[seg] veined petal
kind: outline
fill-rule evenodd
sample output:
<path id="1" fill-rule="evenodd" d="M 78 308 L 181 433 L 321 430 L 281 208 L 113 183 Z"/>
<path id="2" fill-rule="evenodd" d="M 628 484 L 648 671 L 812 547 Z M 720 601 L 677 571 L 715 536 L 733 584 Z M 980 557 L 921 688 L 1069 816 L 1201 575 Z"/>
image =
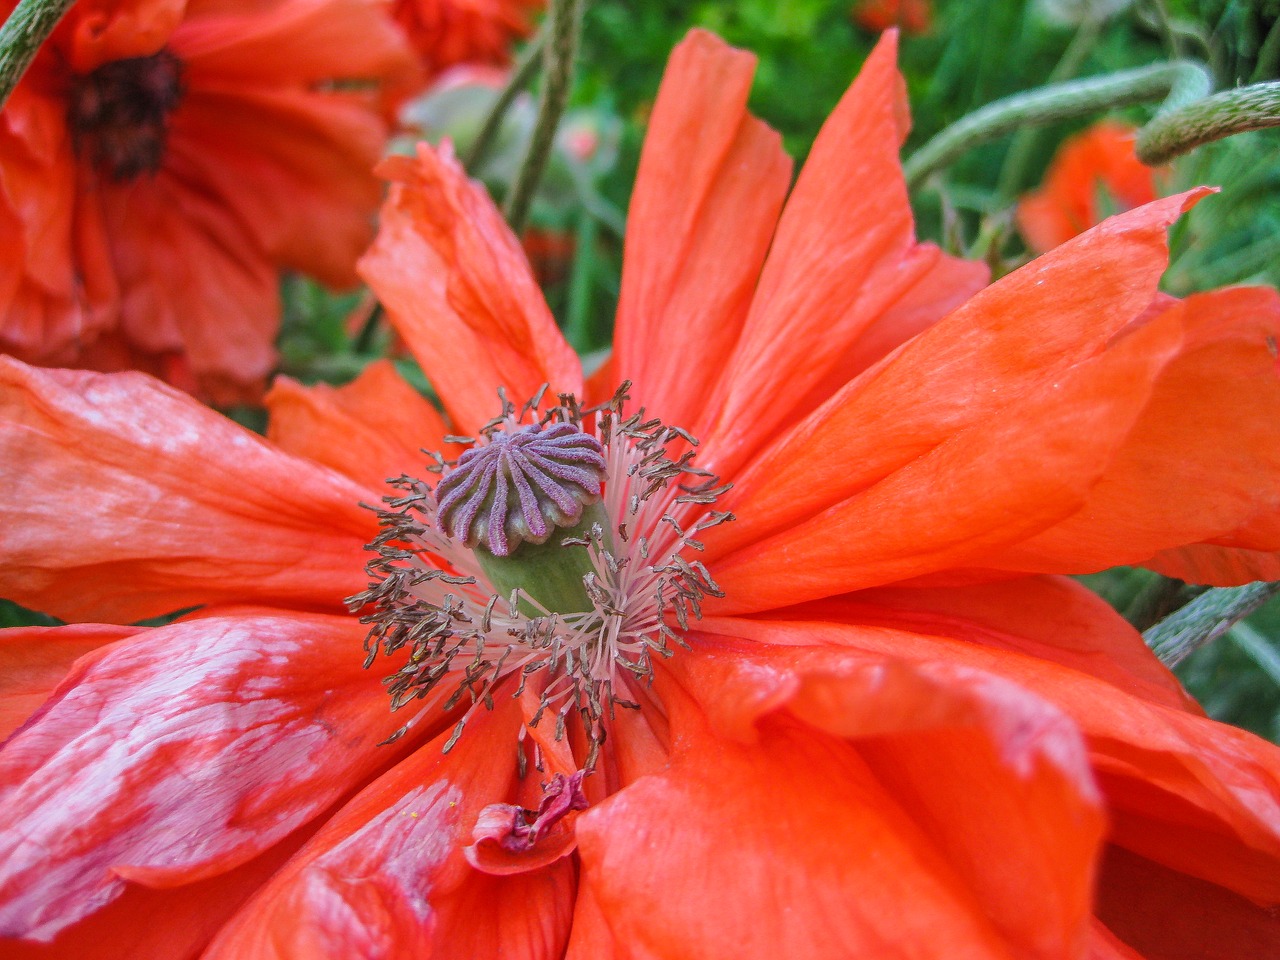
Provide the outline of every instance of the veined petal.
<path id="1" fill-rule="evenodd" d="M 520 706 L 507 695 L 493 712 L 479 711 L 449 755 L 441 751 L 449 732 L 414 752 L 350 801 L 223 931 L 204 960 L 282 960 L 299 957 L 357 957 L 372 960 L 410 960 L 438 956 L 477 958 L 557 958 L 562 956 L 570 919 L 574 881 L 572 864 L 565 859 L 530 873 L 498 877 L 474 869 L 461 854 L 485 805 L 516 800 L 521 789 L 515 761 L 516 734 L 520 724 Z M 536 789 L 536 775 L 529 776 L 522 786 Z"/>
<path id="2" fill-rule="evenodd" d="M 386 125 L 360 97 L 300 89 L 266 89 L 205 82 L 187 96 L 173 117 L 167 168 L 184 180 L 218 196 L 219 201 L 235 213 L 273 263 L 305 272 L 336 288 L 356 285 L 355 262 L 373 237 L 371 214 L 382 196 L 381 185 L 372 172 L 386 139 Z M 236 130 L 235 138 L 226 137 L 227 128 Z"/>
<path id="3" fill-rule="evenodd" d="M 274 345 L 280 318 L 277 271 L 267 259 L 243 220 L 200 184 L 182 174 L 191 167 L 181 154 L 208 150 L 204 145 L 178 142 L 169 145 L 169 164 L 154 177 L 136 184 L 112 184 L 99 189 L 105 222 L 111 224 L 111 256 L 120 287 L 120 328 L 131 343 L 151 353 L 184 354 L 203 391 L 217 404 L 240 403 L 257 399 L 276 360 Z"/>
<path id="4" fill-rule="evenodd" d="M 241 612 L 231 616 L 202 618 L 158 628 L 82 658 L 40 713 L 0 749 L 0 799 L 10 828 L 0 838 L 0 935 L 45 940 L 121 896 L 128 881 L 159 888 L 184 885 L 231 870 L 281 841 L 397 755 L 374 747 L 401 723 L 391 715 L 378 676 L 361 668 L 360 642 L 365 629 L 351 617 Z"/>
<path id="5" fill-rule="evenodd" d="M 371 490 L 382 491 L 385 480 L 421 469 L 426 458 L 421 450 L 443 450 L 446 430 L 440 414 L 397 373 L 390 360 L 372 362 L 352 383 L 337 388 L 322 384 L 306 387 L 287 377 L 277 378 L 265 401 L 270 413 L 267 437 L 285 452 L 314 460 L 338 471 Z"/>
<path id="6" fill-rule="evenodd" d="M 988 420 L 971 421 L 942 442 L 864 491 L 769 538 L 713 560 L 714 576 L 727 596 L 712 609 L 728 612 L 764 610 L 960 567 L 980 565 L 979 558 L 994 555 L 1066 518 L 1079 508 L 1127 436 L 1151 394 L 1153 381 L 1178 347 L 1177 334 L 1151 324 L 1102 353 L 1023 393 L 1014 410 L 993 411 Z M 810 481 L 809 500 L 827 496 L 823 478 L 858 461 L 842 448 Z M 769 502 L 752 508 L 769 514 L 788 513 L 789 504 Z M 826 451 L 836 440 L 817 435 L 813 442 Z M 709 554 L 717 550 L 717 540 L 710 540 Z"/>
<path id="7" fill-rule="evenodd" d="M 252 19 L 244 16 L 244 8 L 226 0 L 187 0 L 187 16 L 174 37 L 172 44 L 196 77 L 271 85 L 283 83 L 305 86 L 343 79 L 366 80 L 413 73 L 412 56 L 404 39 L 375 0 L 267 0 Z M 361 41 L 355 45 L 350 40 L 357 35 Z"/>
<path id="8" fill-rule="evenodd" d="M 1159 866 L 1122 848 L 1109 847 L 1100 869 L 1097 914 L 1119 940 L 1136 949 L 1121 956 L 1156 957 L 1169 960 L 1238 960 L 1245 957 L 1272 960 L 1280 956 L 1280 910 L 1261 906 L 1221 887 Z"/>
<path id="9" fill-rule="evenodd" d="M 695 29 L 674 49 L 651 115 L 627 222 L 627 237 L 615 338 L 616 380 L 630 379 L 648 411 L 669 423 L 692 424 L 704 413 L 710 395 L 701 373 L 719 369 L 737 341 L 790 180 L 791 162 L 781 148 L 780 136 L 745 111 L 756 57 L 730 47 L 710 33 Z"/>
<path id="10" fill-rule="evenodd" d="M 849 385 L 805 421 L 782 436 L 735 479 L 735 489 L 721 503 L 740 519 L 719 529 L 707 548 L 709 558 L 758 539 L 765 532 L 781 531 L 871 486 L 954 439 L 964 428 L 984 420 L 1028 419 L 1020 407 L 1029 391 L 1044 393 L 1071 368 L 1106 351 L 1114 336 L 1149 307 L 1167 260 L 1166 228 L 1204 191 L 1156 202 L 1106 222 L 991 285 Z M 721 455 L 708 440 L 699 464 L 714 468 Z M 934 505 L 928 515 L 937 517 L 942 509 Z"/>
<path id="11" fill-rule="evenodd" d="M 1005 571 L 1089 572 L 1117 565 L 1139 563 L 1189 544 L 1206 543 L 1231 554 L 1234 547 L 1245 551 L 1215 570 L 1211 583 L 1241 583 L 1266 577 L 1280 561 L 1280 370 L 1275 351 L 1280 332 L 1280 296 L 1274 290 L 1235 288 L 1194 296 L 1148 321 L 1180 330 L 1184 341 L 1177 356 L 1162 370 L 1142 415 L 1077 513 L 987 563 Z M 1199 572 L 1194 565 L 1179 566 L 1170 559 L 1156 561 L 1174 576 L 1191 577 Z M 1259 552 L 1267 561 L 1249 562 Z"/>
<path id="12" fill-rule="evenodd" d="M 87 624 L 56 627 L 16 627 L 0 629 L 0 744 L 37 711 L 53 690 L 67 675 L 78 658 L 102 646 L 138 633 L 143 628 L 112 625 Z"/>
<path id="13" fill-rule="evenodd" d="M 360 261 L 359 270 L 372 287 L 439 394 L 456 430 L 472 432 L 501 412 L 498 390 L 501 386 L 517 406 L 534 396 L 543 384 L 550 384 L 550 397 L 559 392 L 583 393 L 580 362 L 560 333 L 531 274 L 521 248 L 482 187 L 468 180 L 447 145 L 438 152 L 421 143 L 415 158 L 391 157 L 379 169 L 393 182 L 375 243 Z"/>
<path id="14" fill-rule="evenodd" d="M 896 670 L 883 659 L 840 677 L 829 659 L 802 681 L 803 665 L 791 671 L 752 657 L 750 643 L 673 660 L 700 701 L 709 696 L 706 715 L 670 681 L 659 683 L 672 722 L 674 754 L 668 770 L 642 778 L 579 817 L 577 825 L 587 928 L 571 942 L 570 958 L 601 946 L 600 917 L 622 956 L 992 957 L 1080 955 L 1088 919 L 1092 852 L 1101 828 L 1078 738 L 1059 718 L 1057 734 L 1023 728 L 1021 738 L 973 736 L 976 701 L 1000 702 L 957 679 Z M 936 794 L 956 800 L 1003 766 L 1004 785 L 1019 784 L 1001 795 L 1001 815 L 1023 803 L 1019 823 L 1034 809 L 1038 838 L 1063 856 L 1059 862 L 1016 841 L 1011 828 L 1007 859 L 994 860 L 982 842 L 1002 833 L 997 815 L 978 828 L 957 807 L 951 827 L 941 827 L 948 811 L 915 791 L 925 783 L 926 755 L 963 740 L 970 751 L 935 769 L 934 777 L 952 782 Z M 875 743 L 867 752 L 845 739 L 858 723 Z M 753 743 L 738 742 L 733 730 L 754 712 Z M 773 685 L 765 702 L 741 703 Z M 1028 716 L 1001 703 L 1005 719 Z M 1056 713 L 1026 697 L 1043 718 Z M 933 713 L 910 715 L 927 701 Z M 851 717 L 842 711 L 860 700 Z"/>
<path id="15" fill-rule="evenodd" d="M 0 537 L 0 595 L 64 618 L 130 621 L 216 601 L 270 601 L 332 608 L 361 585 L 363 546 L 377 530 L 372 514 L 357 505 L 367 490 L 315 464 L 285 455 L 225 418 L 149 378 L 135 374 L 102 375 L 75 371 L 40 371 L 0 357 L 0 466 L 10 510 Z"/>
<path id="16" fill-rule="evenodd" d="M 1215 883 L 1260 903 L 1280 904 L 1280 748 L 1241 730 L 1130 695 L 1113 684 L 1039 658 L 988 646 L 983 639 L 986 625 L 976 632 L 954 627 L 952 637 L 924 636 L 913 632 L 838 622 L 831 611 L 820 620 L 703 620 L 703 630 L 775 644 L 848 646 L 910 660 L 968 666 L 1012 680 L 1068 714 L 1084 734 L 1112 824 L 1109 841 L 1175 870 Z"/>
<path id="17" fill-rule="evenodd" d="M 727 476 L 793 416 L 794 407 L 834 368 L 864 330 L 917 279 L 907 267 L 915 246 L 913 221 L 896 152 L 905 132 L 901 110 L 902 80 L 895 67 L 896 35 L 883 36 L 851 87 L 823 127 L 783 211 L 740 339 L 721 379 L 712 425 L 697 424 L 712 469 Z"/>
<path id="18" fill-rule="evenodd" d="M 294 832 L 288 838 L 252 860 L 225 873 L 182 886 L 159 889 L 128 881 L 122 894 L 99 911 L 62 930 L 48 943 L 0 938 L 0 953 L 8 960 L 180 960 L 198 957 L 226 921 L 284 864 L 313 831 L 310 824 Z"/>
<path id="19" fill-rule="evenodd" d="M 766 715 L 782 710 L 815 727 L 849 740 L 890 796 L 925 833 L 992 920 L 1015 956 L 1055 958 L 1078 953 L 1090 912 L 1094 861 L 1104 822 L 1080 733 L 1063 713 L 1008 681 L 972 668 L 944 663 L 917 663 L 825 647 L 799 649 L 702 638 L 697 647 L 711 656 L 684 657 L 672 667 L 701 702 L 711 722 L 726 735 L 751 735 Z"/>
<path id="20" fill-rule="evenodd" d="M 923 635 L 960 637 L 981 644 L 1052 661 L 1107 681 L 1128 693 L 1162 705 L 1203 715 L 1203 711 L 1144 643 L 1140 634 L 1099 596 L 1075 580 L 1063 577 L 1027 577 L 969 586 L 914 588 L 879 588 L 802 606 L 807 617 L 909 630 Z"/>

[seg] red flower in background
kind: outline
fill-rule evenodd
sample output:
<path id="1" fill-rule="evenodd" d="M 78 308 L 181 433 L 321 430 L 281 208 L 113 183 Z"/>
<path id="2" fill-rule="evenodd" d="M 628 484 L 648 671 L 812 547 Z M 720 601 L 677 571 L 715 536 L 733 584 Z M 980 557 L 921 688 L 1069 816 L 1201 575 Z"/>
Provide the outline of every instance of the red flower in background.
<path id="1" fill-rule="evenodd" d="M 412 72 L 411 57 L 399 33 L 374 0 L 83 0 L 70 11 L 14 92 L 0 120 L 0 349 L 32 362 L 106 369 L 142 367 L 221 403 L 257 397 L 272 366 L 280 312 L 277 287 L 280 268 L 301 270 L 337 287 L 354 283 L 354 261 L 368 241 L 380 187 L 371 173 L 388 133 L 379 113 L 377 84 Z"/>
<path id="2" fill-rule="evenodd" d="M 531 33 L 531 15 L 545 6 L 545 0 L 395 0 L 394 13 L 421 57 L 426 68 L 432 77 L 457 64 L 481 64 L 504 65 L 509 63 L 513 43 Z"/>
<path id="3" fill-rule="evenodd" d="M 269 443 L 143 376 L 36 370 L 0 361 L 0 468 L 9 493 L 0 534 L 0 593 L 71 620 L 128 621 L 200 603 L 198 614 L 157 629 L 84 624 L 0 633 L 10 684 L 0 717 L 19 727 L 0 750 L 0 931 L 74 956 L 278 960 L 288 957 L 1086 957 L 1258 956 L 1276 942 L 1280 896 L 1280 750 L 1205 718 L 1124 621 L 1065 573 L 1143 562 L 1187 579 L 1223 583 L 1280 575 L 1280 382 L 1268 341 L 1280 332 L 1280 297 L 1270 290 L 1226 290 L 1177 303 L 1156 297 L 1168 226 L 1196 195 L 1171 198 L 1114 219 L 984 289 L 984 271 L 917 242 L 896 152 L 905 133 L 891 39 L 881 43 L 820 134 L 795 185 L 778 136 L 746 112 L 753 59 L 698 31 L 677 48 L 655 105 L 631 206 L 614 357 L 586 382 L 496 209 L 446 153 L 394 159 L 380 235 L 362 267 L 442 399 L 443 416 L 381 363 L 344 389 L 276 386 Z M 675 472 L 613 424 L 603 504 L 623 561 L 595 569 L 609 611 L 542 620 L 484 600 L 490 583 L 463 545 L 414 521 L 433 501 L 414 481 L 386 549 L 381 612 L 413 626 L 400 678 L 427 696 L 393 718 L 376 674 L 360 669 L 363 627 L 335 609 L 360 582 L 376 497 L 449 434 L 479 431 L 494 412 L 495 392 L 607 401 L 623 378 L 646 415 L 689 426 L 701 439 L 694 463 L 735 483 L 727 492 Z M 563 738 L 539 711 L 559 685 L 580 694 L 601 688 L 546 661 L 550 648 L 598 669 L 639 707 L 591 714 L 607 731 L 593 774 L 579 777 L 593 737 L 570 712 Z M 688 591 L 702 561 L 725 596 L 704 590 L 703 619 L 644 620 L 664 605 L 652 579 Z M 643 678 L 647 661 L 617 650 L 643 637 L 677 646 Z M 708 498 L 737 515 L 689 544 Z M 475 699 L 444 707 L 446 694 L 493 679 Z M 439 688 L 412 685 L 434 671 L 450 681 Z M 380 748 L 405 715 L 417 725 Z"/>
<path id="4" fill-rule="evenodd" d="M 869 31 L 878 32 L 898 28 L 909 34 L 922 34 L 931 27 L 933 10 L 931 0 L 858 0 L 849 15 L 857 25 Z"/>
<path id="5" fill-rule="evenodd" d="M 1051 163 L 1041 188 L 1024 196 L 1017 206 L 1017 222 L 1024 238 L 1034 252 L 1043 253 L 1075 236 L 1109 216 L 1154 201 L 1158 195 L 1156 184 L 1157 171 L 1141 163 L 1135 153 L 1135 129 L 1117 122 L 1103 121 L 1064 142 Z"/>

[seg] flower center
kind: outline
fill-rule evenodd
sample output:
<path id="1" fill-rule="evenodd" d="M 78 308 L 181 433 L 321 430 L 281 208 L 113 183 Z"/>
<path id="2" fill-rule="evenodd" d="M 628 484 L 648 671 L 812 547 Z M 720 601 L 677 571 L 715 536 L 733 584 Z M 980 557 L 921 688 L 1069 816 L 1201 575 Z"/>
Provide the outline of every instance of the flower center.
<path id="1" fill-rule="evenodd" d="M 73 79 L 68 108 L 68 122 L 77 154 L 85 158 L 107 177 L 117 182 L 131 181 L 144 173 L 156 173 L 164 156 L 169 116 L 182 98 L 182 62 L 165 48 L 154 55 L 112 61 Z"/>
<path id="2" fill-rule="evenodd" d="M 610 403 L 584 412 L 568 394 L 544 414 L 536 397 L 517 412 L 512 403 L 475 438 L 458 438 L 476 444 L 452 464 L 439 456 L 432 471 L 444 474 L 433 491 L 425 481 L 405 476 L 393 482 L 405 495 L 385 498 L 389 509 L 378 511 L 383 531 L 370 547 L 377 554 L 369 563 L 370 587 L 347 601 L 371 625 L 365 665 L 408 646 L 408 661 L 387 680 L 394 710 L 441 689 L 450 691 L 442 706 L 448 712 L 468 698 L 469 704 L 445 747 L 450 750 L 478 705 L 492 706 L 494 693 L 507 678 L 513 696 L 532 688 L 541 698 L 531 726 L 553 717 L 556 739 L 563 738 L 570 715 L 579 714 L 591 748 L 584 767 L 592 767 L 615 707 L 637 707 L 632 685 L 652 680 L 654 654 L 669 658 L 707 595 L 722 595 L 703 564 L 686 556 L 703 548 L 696 536 L 733 516 L 711 507 L 725 489 L 714 476 L 693 466 L 691 449 L 674 459 L 667 454 L 671 445 L 697 446 L 689 434 L 638 414 L 623 416 L 626 384 Z M 395 735 L 412 726 L 435 701 Z"/>

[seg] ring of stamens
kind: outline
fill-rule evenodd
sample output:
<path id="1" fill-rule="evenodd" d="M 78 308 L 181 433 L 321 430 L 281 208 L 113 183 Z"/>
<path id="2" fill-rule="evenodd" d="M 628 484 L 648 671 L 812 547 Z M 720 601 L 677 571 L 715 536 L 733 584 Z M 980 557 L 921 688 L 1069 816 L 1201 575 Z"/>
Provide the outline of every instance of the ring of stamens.
<path id="1" fill-rule="evenodd" d="M 558 404 L 540 412 L 541 394 L 519 409 L 503 398 L 503 414 L 482 428 L 479 449 L 535 425 L 560 437 L 595 435 L 606 463 L 602 503 L 611 529 L 598 524 L 560 541 L 564 548 L 586 549 L 591 562 L 582 584 L 591 608 L 567 613 L 549 610 L 520 587 L 501 597 L 490 585 L 476 556 L 437 522 L 436 495 L 456 466 L 438 455 L 428 472 L 446 474 L 434 490 L 426 480 L 405 476 L 389 481 L 401 494 L 384 498 L 385 508 L 377 510 L 382 530 L 371 544 L 370 587 L 347 601 L 369 626 L 366 666 L 408 648 L 407 660 L 385 680 L 393 709 L 439 694 L 390 739 L 401 737 L 431 707 L 452 711 L 466 699 L 467 705 L 444 749 L 452 749 L 476 708 L 491 708 L 501 683 L 517 697 L 529 687 L 541 697 L 530 725 L 553 720 L 557 739 L 565 736 L 569 717 L 576 711 L 591 745 L 585 767 L 592 767 L 616 707 L 636 708 L 630 687 L 653 679 L 653 656 L 670 657 L 693 619 L 701 616 L 703 597 L 723 595 L 703 564 L 690 556 L 703 548 L 700 533 L 733 517 L 712 507 L 727 486 L 692 462 L 697 441 L 684 431 L 638 413 L 623 416 L 626 383 L 608 404 L 583 411 L 571 395 L 561 395 Z M 675 444 L 688 449 L 673 459 L 667 452 Z"/>

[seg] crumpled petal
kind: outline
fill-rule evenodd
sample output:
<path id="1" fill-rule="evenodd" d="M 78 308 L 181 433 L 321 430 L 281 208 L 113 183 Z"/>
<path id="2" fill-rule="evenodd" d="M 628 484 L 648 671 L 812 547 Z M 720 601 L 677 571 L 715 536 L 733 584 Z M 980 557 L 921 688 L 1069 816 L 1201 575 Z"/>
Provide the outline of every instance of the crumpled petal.
<path id="1" fill-rule="evenodd" d="M 32 716 L 46 701 L 49 695 L 67 675 L 77 659 L 106 644 L 134 635 L 144 628 L 96 624 L 72 625 L 58 627 L 13 627 L 0 629 L 0 743 Z"/>
<path id="2" fill-rule="evenodd" d="M 335 609 L 343 598 L 363 587 L 364 544 L 377 532 L 373 513 L 358 507 L 368 490 L 318 465 L 276 451 L 259 437 L 185 396 L 143 375 L 37 370 L 0 357 L 0 469 L 10 511 L 0 534 L 0 595 L 63 618 L 130 621 L 216 601 L 264 601 Z"/>
<path id="3" fill-rule="evenodd" d="M 571 914 L 574 873 L 571 861 L 562 860 L 530 873 L 500 878 L 474 869 L 461 853 L 484 806 L 515 796 L 518 786 L 514 747 L 521 714 L 508 692 L 493 711 L 478 711 L 451 753 L 441 753 L 450 731 L 418 749 L 350 801 L 220 934 L 204 960 L 281 960 L 298 957 L 351 957 L 402 960 L 436 956 L 477 958 L 557 958 L 562 956 Z M 536 788 L 537 773 L 531 771 L 523 786 Z"/>
<path id="4" fill-rule="evenodd" d="M 0 835 L 0 935 L 46 940 L 122 895 L 128 881 L 159 888 L 188 884 L 231 870 L 280 842 L 398 754 L 374 748 L 402 722 L 391 715 L 377 674 L 363 670 L 360 643 L 364 630 L 354 618 L 292 613 L 286 615 L 247 611 L 156 628 L 81 658 L 41 712 L 0 749 L 0 802 L 9 828 Z"/>
<path id="5" fill-rule="evenodd" d="M 1044 532 L 985 563 L 1001 570 L 1088 572 L 1157 558 L 1157 566 L 1185 580 L 1202 573 L 1195 565 L 1179 566 L 1170 551 L 1203 542 L 1230 556 L 1236 547 L 1244 551 L 1212 572 L 1211 584 L 1230 585 L 1266 578 L 1280 562 L 1280 404 L 1280 369 L 1275 346 L 1280 336 L 1280 294 L 1265 288 L 1234 288 L 1193 296 L 1147 321 L 1149 326 L 1163 325 L 1180 330 L 1183 341 L 1177 357 L 1162 370 L 1142 414 L 1079 510 Z M 1268 560 L 1251 562 L 1258 553 Z"/>
<path id="6" fill-rule="evenodd" d="M 791 162 L 782 150 L 780 136 L 745 111 L 756 58 L 703 31 L 694 29 L 673 51 L 651 115 L 627 222 L 627 237 L 614 341 L 616 372 L 606 390 L 609 394 L 626 378 L 651 414 L 671 423 L 691 427 L 705 412 L 713 394 L 704 376 L 721 368 L 741 330 L 790 180 Z"/>
<path id="7" fill-rule="evenodd" d="M 886 657 L 846 658 L 831 650 L 786 651 L 780 659 L 752 643 L 712 642 L 696 636 L 695 651 L 670 661 L 680 682 L 658 681 L 672 727 L 673 758 L 669 769 L 642 778 L 578 817 L 584 930 L 575 929 L 569 957 L 584 957 L 604 943 L 601 918 L 619 956 L 990 957 L 1067 957 L 1082 949 L 1087 930 L 1093 858 L 1102 825 L 1080 740 L 1061 714 L 1005 682 L 943 665 L 920 669 Z"/>
<path id="8" fill-rule="evenodd" d="M 829 601 L 808 617 L 803 606 L 773 619 L 728 618 L 702 621 L 703 630 L 775 644 L 846 646 L 917 662 L 944 662 L 959 668 L 967 666 L 1011 680 L 1067 713 L 1085 735 L 1092 764 L 1108 806 L 1111 842 L 1172 869 L 1216 884 L 1261 903 L 1280 905 L 1280 748 L 1244 731 L 1177 708 L 1164 706 L 1125 692 L 1114 684 L 1037 657 L 1015 652 L 1015 640 L 996 647 L 986 640 L 991 624 L 967 630 L 957 621 L 946 636 L 929 636 L 881 626 L 863 626 Z"/>
<path id="9" fill-rule="evenodd" d="M 383 491 L 386 479 L 421 473 L 428 459 L 422 450 L 444 451 L 445 424 L 436 409 L 401 378 L 390 361 L 380 360 L 368 365 L 352 383 L 336 388 L 322 383 L 307 387 L 287 377 L 277 378 L 265 401 L 270 415 L 267 434 L 269 440 L 285 452 L 320 462 L 372 490 Z"/>
<path id="10" fill-rule="evenodd" d="M 358 269 L 373 289 L 439 395 L 455 429 L 472 432 L 502 412 L 497 390 L 502 387 L 517 407 L 533 397 L 544 384 L 550 384 L 549 398 L 563 391 L 582 395 L 582 375 L 579 360 L 562 336 L 534 280 L 522 250 L 482 187 L 468 179 L 447 145 L 438 151 L 420 143 L 415 157 L 390 157 L 379 169 L 392 183 L 374 244 L 361 260 Z"/>

